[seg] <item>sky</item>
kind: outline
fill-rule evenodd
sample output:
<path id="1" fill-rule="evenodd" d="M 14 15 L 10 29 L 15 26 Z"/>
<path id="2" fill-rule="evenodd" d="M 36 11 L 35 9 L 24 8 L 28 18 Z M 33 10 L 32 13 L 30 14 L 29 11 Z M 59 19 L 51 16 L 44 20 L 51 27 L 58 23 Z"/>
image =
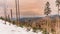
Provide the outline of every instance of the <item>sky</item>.
<path id="1" fill-rule="evenodd" d="M 57 10 L 56 3 L 55 1 L 57 0 L 19 0 L 20 4 L 19 2 L 20 8 L 20 16 L 24 17 L 22 16 L 26 17 L 35 16 L 43 16 L 44 14 L 45 5 L 47 1 L 50 3 L 50 7 L 52 12 L 51 12 L 50 16 L 51 15 L 57 14 Z M 6 3 L 6 6 L 7 10 L 6 8 L 7 14 L 8 15 L 10 15 L 10 9 L 14 10 L 13 11 L 13 16 L 15 16 L 15 0 L 0 0 L 0 16 L 4 16 L 4 3 Z"/>

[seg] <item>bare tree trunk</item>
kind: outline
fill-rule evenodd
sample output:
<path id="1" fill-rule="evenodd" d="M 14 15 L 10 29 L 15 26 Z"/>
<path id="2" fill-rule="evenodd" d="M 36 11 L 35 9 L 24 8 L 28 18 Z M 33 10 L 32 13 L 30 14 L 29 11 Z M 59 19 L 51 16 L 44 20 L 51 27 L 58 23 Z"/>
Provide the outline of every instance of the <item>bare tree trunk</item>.
<path id="1" fill-rule="evenodd" d="M 18 25 L 19 27 L 20 16 L 19 5 L 19 0 L 17 0 L 18 4 Z"/>
<path id="2" fill-rule="evenodd" d="M 5 0 L 4 5 L 4 9 L 5 21 L 5 25 L 6 23 L 6 17 L 7 19 L 6 10 L 6 0 Z"/>
<path id="3" fill-rule="evenodd" d="M 7 16 L 8 20 L 9 22 L 10 20 L 10 15 Z"/>
<path id="4" fill-rule="evenodd" d="M 11 20 L 10 18 L 11 23 L 13 23 L 12 20 L 12 16 L 13 18 L 12 13 L 12 9 L 10 10 L 11 12 Z"/>
<path id="5" fill-rule="evenodd" d="M 6 11 L 4 9 L 5 19 L 5 23 L 6 25 L 6 21 L 7 17 L 6 19 L 7 15 L 6 17 Z"/>
<path id="6" fill-rule="evenodd" d="M 58 6 L 58 31 L 59 29 L 59 4 Z M 58 33 L 59 34 L 59 30 Z"/>
<path id="7" fill-rule="evenodd" d="M 10 10 L 11 12 L 11 20 L 13 16 L 12 15 L 12 9 Z"/>
<path id="8" fill-rule="evenodd" d="M 17 20 L 16 25 L 18 21 L 18 11 L 17 7 L 18 9 L 17 4 L 17 0 L 15 0 L 16 10 L 16 22 Z"/>
<path id="9" fill-rule="evenodd" d="M 49 34 L 48 30 L 49 30 L 48 26 L 49 28 L 48 24 L 49 26 L 48 21 L 48 14 L 47 16 L 47 22 L 46 20 L 47 24 L 47 34 Z"/>
<path id="10" fill-rule="evenodd" d="M 57 18 L 58 22 L 56 22 L 56 27 L 57 31 L 56 29 L 56 34 L 59 34 L 59 4 L 58 7 L 58 20 Z"/>

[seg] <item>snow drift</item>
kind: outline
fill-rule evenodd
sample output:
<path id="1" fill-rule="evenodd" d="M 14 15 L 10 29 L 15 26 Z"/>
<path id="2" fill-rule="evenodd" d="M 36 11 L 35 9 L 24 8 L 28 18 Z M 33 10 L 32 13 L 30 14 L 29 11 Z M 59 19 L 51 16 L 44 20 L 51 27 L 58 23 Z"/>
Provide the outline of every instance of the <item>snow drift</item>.
<path id="1" fill-rule="evenodd" d="M 5 21 L 0 19 L 0 34 L 42 34 L 42 30 L 41 32 L 36 32 L 38 33 L 33 32 L 32 28 L 29 32 L 25 31 L 28 29 L 24 27 L 23 28 L 19 27 L 16 27 L 18 26 L 11 24 L 12 25 L 8 25 L 11 23 L 7 22 L 6 21 L 6 25 L 5 23 L 4 25 Z"/>

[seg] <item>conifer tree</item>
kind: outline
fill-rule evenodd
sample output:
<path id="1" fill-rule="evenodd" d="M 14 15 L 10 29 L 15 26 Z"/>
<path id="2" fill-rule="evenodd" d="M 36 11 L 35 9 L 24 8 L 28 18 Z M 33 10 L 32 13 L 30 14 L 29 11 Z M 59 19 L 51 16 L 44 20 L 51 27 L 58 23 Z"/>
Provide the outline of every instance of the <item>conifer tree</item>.
<path id="1" fill-rule="evenodd" d="M 58 9 L 58 19 L 59 17 L 59 13 L 60 9 L 59 8 L 60 4 L 60 0 L 56 0 L 56 5 Z M 56 24 L 56 25 L 58 28 L 56 29 L 59 29 L 59 24 L 60 26 L 59 22 L 59 18 L 58 21 Z M 56 30 L 56 34 L 58 33 Z M 60 34 L 60 33 L 59 32 L 59 34 Z"/>
<path id="2" fill-rule="evenodd" d="M 49 2 L 47 2 L 45 7 L 44 14 L 47 16 L 51 13 L 50 6 Z M 47 27 L 47 34 L 48 32 L 48 26 L 49 28 L 48 24 L 49 25 L 48 21 L 46 21 Z M 47 20 L 48 20 L 48 19 L 47 18 Z"/>

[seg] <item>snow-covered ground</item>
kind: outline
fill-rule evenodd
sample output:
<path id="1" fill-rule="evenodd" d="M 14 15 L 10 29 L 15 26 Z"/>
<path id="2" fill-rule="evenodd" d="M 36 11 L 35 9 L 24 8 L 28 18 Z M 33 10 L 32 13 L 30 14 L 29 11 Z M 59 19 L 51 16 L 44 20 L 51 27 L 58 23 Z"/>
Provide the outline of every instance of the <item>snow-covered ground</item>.
<path id="1" fill-rule="evenodd" d="M 32 29 L 31 29 L 28 33 L 27 28 L 23 27 L 24 28 L 18 27 L 15 25 L 11 25 L 13 24 L 9 25 L 11 23 L 7 22 L 6 21 L 6 25 L 5 23 L 4 25 L 5 21 L 0 19 L 0 34 L 42 34 L 42 30 L 41 32 L 36 32 L 38 33 L 33 32 Z"/>

